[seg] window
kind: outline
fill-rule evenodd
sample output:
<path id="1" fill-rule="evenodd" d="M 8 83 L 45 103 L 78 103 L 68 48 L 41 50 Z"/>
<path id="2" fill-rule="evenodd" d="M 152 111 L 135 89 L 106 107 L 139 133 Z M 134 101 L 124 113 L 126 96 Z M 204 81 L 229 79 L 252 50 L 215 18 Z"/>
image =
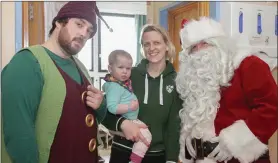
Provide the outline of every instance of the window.
<path id="1" fill-rule="evenodd" d="M 94 71 L 93 65 L 94 61 L 94 59 L 93 54 L 94 56 L 93 49 L 93 39 L 90 39 L 89 41 L 88 39 L 86 43 L 80 52 L 78 54 L 78 59 L 82 61 L 82 62 L 88 70 L 93 71 Z"/>
<path id="2" fill-rule="evenodd" d="M 98 43 L 98 51 L 100 56 L 98 60 L 98 64 L 99 72 L 107 72 L 108 62 L 108 56 L 110 52 L 117 49 L 121 49 L 126 51 L 132 55 L 134 65 L 136 63 L 137 49 L 136 27 L 135 26 L 135 15 L 118 14 L 102 13 L 103 17 L 107 22 L 112 29 L 113 29 L 113 32 L 110 32 L 102 21 L 99 20 L 98 25 L 98 38 L 99 38 Z"/>

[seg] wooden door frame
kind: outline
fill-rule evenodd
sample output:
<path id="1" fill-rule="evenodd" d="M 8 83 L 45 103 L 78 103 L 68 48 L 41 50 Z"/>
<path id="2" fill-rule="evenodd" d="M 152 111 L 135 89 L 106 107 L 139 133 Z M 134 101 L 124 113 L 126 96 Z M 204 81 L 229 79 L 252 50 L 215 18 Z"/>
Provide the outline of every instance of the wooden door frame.
<path id="1" fill-rule="evenodd" d="M 29 32 L 28 28 L 29 24 L 28 11 L 28 2 L 26 1 L 24 2 L 22 2 L 22 46 L 24 47 L 28 47 L 29 45 Z"/>
<path id="2" fill-rule="evenodd" d="M 31 1 L 26 1 L 22 2 L 22 44 L 23 48 L 26 47 L 31 46 L 29 45 L 39 44 L 43 43 L 45 40 L 45 32 L 44 13 L 44 2 L 42 1 L 35 2 Z M 31 20 L 30 17 L 29 17 L 31 13 L 29 12 L 33 11 L 33 17 Z M 30 8 L 31 6 L 32 8 L 32 9 Z"/>
<path id="3" fill-rule="evenodd" d="M 198 4 L 201 9 L 200 11 L 199 9 L 199 15 L 202 16 L 209 16 L 210 10 L 210 3 L 208 2 L 188 2 L 188 3 L 180 5 L 174 8 L 169 10 L 168 13 L 168 27 L 169 35 L 172 40 L 174 39 L 174 31 L 175 25 L 174 21 L 176 16 L 181 13 L 187 10 L 189 10 L 195 5 L 197 5 L 194 3 L 198 3 Z M 178 70 L 178 66 L 179 60 L 178 53 L 180 53 L 176 51 L 176 55 L 174 59 L 173 64 L 176 70 Z"/>

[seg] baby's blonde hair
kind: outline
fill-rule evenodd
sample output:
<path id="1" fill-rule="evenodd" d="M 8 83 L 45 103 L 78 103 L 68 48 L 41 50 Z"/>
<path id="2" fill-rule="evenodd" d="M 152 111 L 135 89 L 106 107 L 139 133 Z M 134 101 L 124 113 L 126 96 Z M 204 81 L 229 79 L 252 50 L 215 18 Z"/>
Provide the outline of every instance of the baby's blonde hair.
<path id="1" fill-rule="evenodd" d="M 119 49 L 112 51 L 109 55 L 108 59 L 109 65 L 115 64 L 114 63 L 117 61 L 117 57 L 122 56 L 127 58 L 131 60 L 132 61 L 133 61 L 132 57 L 127 51 Z"/>
<path id="2" fill-rule="evenodd" d="M 165 43 L 168 48 L 168 50 L 166 54 L 166 59 L 170 60 L 174 59 L 176 54 L 175 52 L 175 48 L 173 44 L 170 39 L 169 35 L 168 34 L 164 28 L 158 25 L 154 24 L 148 24 L 144 25 L 141 31 L 140 38 L 141 48 L 141 52 L 144 58 L 145 56 L 143 49 L 143 37 L 144 33 L 148 32 L 155 31 L 161 34 L 162 37 Z"/>

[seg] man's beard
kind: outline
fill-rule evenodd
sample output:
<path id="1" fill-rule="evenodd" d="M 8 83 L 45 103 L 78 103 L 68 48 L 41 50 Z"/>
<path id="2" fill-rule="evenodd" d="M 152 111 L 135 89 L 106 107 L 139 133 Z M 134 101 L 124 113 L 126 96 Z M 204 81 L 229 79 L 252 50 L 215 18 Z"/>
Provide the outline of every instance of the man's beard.
<path id="1" fill-rule="evenodd" d="M 215 133 L 214 132 L 214 120 L 219 106 L 221 81 L 223 80 L 223 70 L 225 67 L 222 61 L 223 57 L 223 53 L 221 56 L 221 51 L 216 47 L 210 47 L 203 50 L 196 52 L 192 54 L 188 55 L 181 54 L 180 59 L 180 68 L 176 80 L 177 91 L 180 93 L 180 96 L 183 101 L 183 108 L 180 112 L 180 117 L 183 125 L 181 132 L 187 134 L 191 133 L 191 136 L 198 138 L 209 137 L 213 137 Z M 202 135 L 205 133 L 210 135 Z M 208 131 L 212 129 L 212 132 Z"/>
<path id="2" fill-rule="evenodd" d="M 58 42 L 61 47 L 67 54 L 71 56 L 71 55 L 75 55 L 79 53 L 83 47 L 83 46 L 80 48 L 75 48 L 71 46 L 71 44 L 73 41 L 77 41 L 82 45 L 84 45 L 84 40 L 82 38 L 78 38 L 76 37 L 71 40 L 69 36 L 69 33 L 67 28 L 66 27 L 62 27 L 62 28 L 58 36 Z"/>

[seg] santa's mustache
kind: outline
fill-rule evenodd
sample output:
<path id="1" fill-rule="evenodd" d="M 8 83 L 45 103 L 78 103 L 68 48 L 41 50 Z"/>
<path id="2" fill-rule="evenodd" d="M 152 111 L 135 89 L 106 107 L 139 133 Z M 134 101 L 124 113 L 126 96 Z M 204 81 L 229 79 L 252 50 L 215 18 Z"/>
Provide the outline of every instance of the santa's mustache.
<path id="1" fill-rule="evenodd" d="M 198 52 L 196 52 L 190 55 L 185 55 L 180 64 L 180 70 L 177 75 L 176 80 L 178 89 L 181 89 L 181 93 L 182 92 L 186 93 L 184 91 L 188 92 L 189 83 L 194 83 L 194 86 L 199 88 L 200 87 L 211 84 L 211 82 L 215 82 L 220 80 L 221 76 L 221 74 L 222 64 L 217 50 L 213 48 L 211 48 Z M 183 96 L 185 95 L 184 93 Z"/>

